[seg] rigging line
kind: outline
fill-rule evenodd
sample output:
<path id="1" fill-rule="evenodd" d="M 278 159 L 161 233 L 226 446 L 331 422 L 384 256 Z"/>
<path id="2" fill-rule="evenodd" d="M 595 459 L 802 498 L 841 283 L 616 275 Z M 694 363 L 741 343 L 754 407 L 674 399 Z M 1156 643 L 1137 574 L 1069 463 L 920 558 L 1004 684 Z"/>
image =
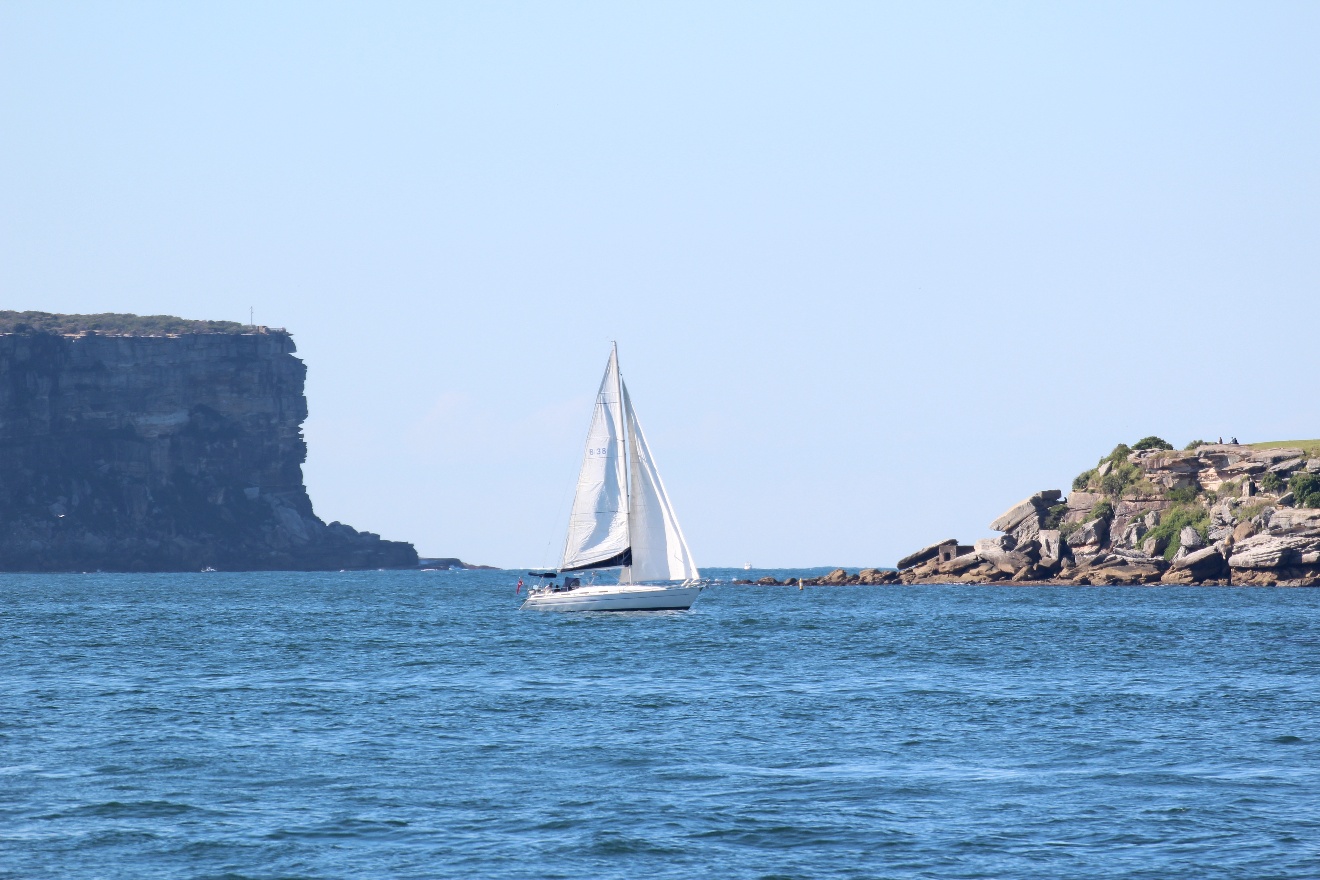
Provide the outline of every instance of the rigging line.
<path id="1" fill-rule="evenodd" d="M 616 374 L 616 401 L 618 409 L 618 416 L 620 453 L 624 466 L 623 470 L 625 499 L 625 523 L 628 545 L 631 549 L 632 544 L 631 525 L 631 467 L 626 438 L 628 434 L 627 420 L 624 405 L 624 393 L 621 367 L 618 360 L 617 349 L 617 341 L 612 341 L 612 353 Z"/>

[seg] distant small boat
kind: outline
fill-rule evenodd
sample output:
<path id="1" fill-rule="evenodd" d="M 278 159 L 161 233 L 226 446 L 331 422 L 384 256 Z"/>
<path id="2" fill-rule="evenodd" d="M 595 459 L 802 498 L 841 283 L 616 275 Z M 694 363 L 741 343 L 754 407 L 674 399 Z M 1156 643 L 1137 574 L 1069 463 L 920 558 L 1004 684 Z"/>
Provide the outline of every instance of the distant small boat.
<path id="1" fill-rule="evenodd" d="M 746 562 L 744 566 L 744 570 L 751 570 L 753 566 L 750 562 Z"/>
<path id="2" fill-rule="evenodd" d="M 558 572 L 529 572 L 543 583 L 530 589 L 522 608 L 549 611 L 623 611 L 688 610 L 704 587 L 643 434 L 619 369 L 616 345 L 612 349 L 598 393 L 572 509 L 563 556 Z M 609 585 L 581 584 L 581 578 L 567 574 L 619 568 L 619 583 Z M 554 583 L 560 573 L 566 575 L 561 583 Z"/>

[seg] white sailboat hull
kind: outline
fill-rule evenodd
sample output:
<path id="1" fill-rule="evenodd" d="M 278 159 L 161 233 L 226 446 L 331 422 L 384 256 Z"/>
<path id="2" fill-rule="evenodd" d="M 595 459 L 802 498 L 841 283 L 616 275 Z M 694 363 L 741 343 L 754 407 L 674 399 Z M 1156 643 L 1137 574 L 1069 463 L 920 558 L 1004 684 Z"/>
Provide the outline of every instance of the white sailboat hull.
<path id="1" fill-rule="evenodd" d="M 555 611 L 633 611 L 688 610 L 695 601 L 702 588 L 698 585 L 687 586 L 611 585 L 582 587 L 563 592 L 546 592 L 530 595 L 520 607 L 524 610 Z"/>

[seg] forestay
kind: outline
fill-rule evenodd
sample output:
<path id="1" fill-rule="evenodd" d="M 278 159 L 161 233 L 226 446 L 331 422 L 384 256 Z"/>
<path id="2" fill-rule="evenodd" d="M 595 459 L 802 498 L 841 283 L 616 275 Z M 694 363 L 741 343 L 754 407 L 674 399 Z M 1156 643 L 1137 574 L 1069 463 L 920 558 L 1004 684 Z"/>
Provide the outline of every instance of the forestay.
<path id="1" fill-rule="evenodd" d="M 573 505 L 561 568 L 566 571 L 622 566 L 630 563 L 625 461 L 623 450 L 624 428 L 617 353 L 612 351 L 597 397 Z"/>
<path id="2" fill-rule="evenodd" d="M 638 583 L 648 581 L 698 579 L 699 574 L 679 525 L 630 400 L 626 385 L 621 384 L 629 441 L 630 472 L 629 525 L 631 534 L 632 564 L 621 572 L 620 583 Z"/>

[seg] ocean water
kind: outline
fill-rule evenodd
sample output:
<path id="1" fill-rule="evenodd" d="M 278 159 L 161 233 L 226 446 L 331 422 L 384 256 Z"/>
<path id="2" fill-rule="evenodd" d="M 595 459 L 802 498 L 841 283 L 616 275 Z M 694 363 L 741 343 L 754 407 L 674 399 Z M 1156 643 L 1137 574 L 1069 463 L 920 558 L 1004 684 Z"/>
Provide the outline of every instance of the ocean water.
<path id="1" fill-rule="evenodd" d="M 797 588 L 712 587 L 690 613 L 591 615 L 518 613 L 512 572 L 374 572 L 370 573 L 0 576 L 0 878 L 884 878 L 1312 878 L 1320 876 L 1320 591 L 1278 589 L 929 587 Z"/>

